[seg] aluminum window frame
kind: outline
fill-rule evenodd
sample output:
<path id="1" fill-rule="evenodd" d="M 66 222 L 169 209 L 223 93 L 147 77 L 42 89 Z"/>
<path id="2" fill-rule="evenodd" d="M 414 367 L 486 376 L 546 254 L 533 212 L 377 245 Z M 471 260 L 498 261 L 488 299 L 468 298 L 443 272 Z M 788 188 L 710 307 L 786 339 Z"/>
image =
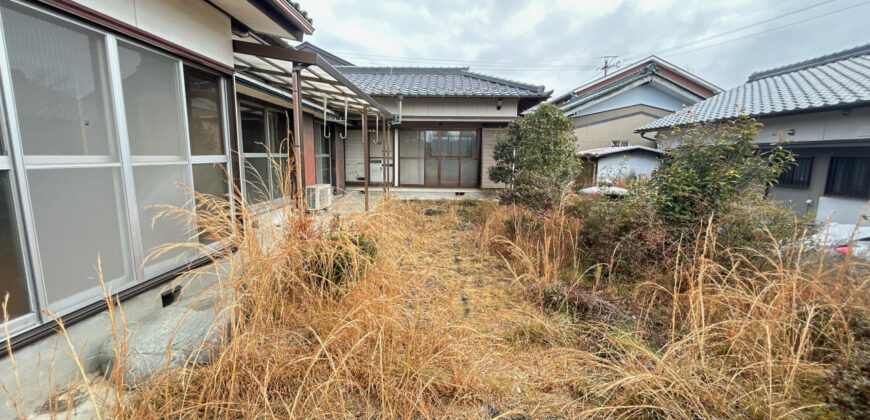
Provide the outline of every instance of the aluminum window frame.
<path id="1" fill-rule="evenodd" d="M 271 150 L 274 146 L 274 140 L 270 125 L 272 113 L 285 113 L 288 109 L 246 96 L 239 97 L 236 93 L 237 142 L 241 168 L 239 175 L 242 198 L 251 213 L 256 215 L 274 209 L 277 205 L 282 205 L 287 196 L 272 197 L 273 175 L 273 165 L 276 159 L 284 158 L 289 159 L 293 138 L 288 141 L 287 153 L 275 153 Z M 241 121 L 241 105 L 257 107 L 263 110 L 264 140 L 266 148 L 270 151 L 265 153 L 259 152 L 245 152 L 242 126 Z M 270 198 L 255 204 L 251 204 L 248 194 L 247 163 L 247 158 L 267 158 L 267 168 L 268 176 L 266 188 Z M 293 114 L 288 112 L 287 118 L 292 120 Z"/>
<path id="2" fill-rule="evenodd" d="M 114 296 L 178 269 L 204 255 L 207 251 L 199 251 L 171 266 L 163 266 L 152 272 L 146 272 L 143 262 L 144 256 L 133 172 L 134 167 L 164 165 L 185 165 L 187 177 L 191 187 L 195 188 L 192 171 L 195 164 L 215 163 L 222 164 L 227 174 L 226 185 L 227 197 L 233 217 L 237 213 L 234 193 L 232 156 L 227 75 L 157 49 L 125 36 L 117 35 L 109 30 L 65 15 L 47 7 L 22 2 L 18 0 L 0 1 L 0 6 L 13 5 L 91 32 L 103 38 L 102 52 L 105 61 L 99 69 L 105 72 L 105 104 L 108 122 L 109 148 L 116 155 L 35 155 L 25 156 L 18 112 L 16 108 L 5 30 L 2 20 L 5 7 L 0 7 L 0 117 L 0 142 L 4 142 L 6 155 L 0 155 L 0 171 L 8 171 L 20 242 L 31 312 L 8 321 L 8 336 L 0 330 L 0 339 L 11 338 L 54 321 L 53 317 L 43 311 L 49 308 L 47 288 L 37 241 L 35 218 L 27 170 L 118 168 L 118 175 L 115 179 L 115 198 L 122 238 L 125 272 L 130 274 L 130 278 L 120 283 L 106 283 Z M 180 159 L 176 156 L 141 156 L 135 159 L 131 154 L 123 94 L 123 82 L 120 70 L 119 48 L 125 45 L 173 60 L 178 68 L 178 85 L 184 145 Z M 223 154 L 191 156 L 184 71 L 186 65 L 218 76 L 221 113 Z M 87 289 L 64 299 L 85 295 L 80 301 L 54 312 L 55 316 L 67 316 L 104 300 L 101 290 L 96 297 L 88 295 L 94 289 Z M 215 250 L 220 250 L 220 244 L 216 242 L 208 246 Z"/>

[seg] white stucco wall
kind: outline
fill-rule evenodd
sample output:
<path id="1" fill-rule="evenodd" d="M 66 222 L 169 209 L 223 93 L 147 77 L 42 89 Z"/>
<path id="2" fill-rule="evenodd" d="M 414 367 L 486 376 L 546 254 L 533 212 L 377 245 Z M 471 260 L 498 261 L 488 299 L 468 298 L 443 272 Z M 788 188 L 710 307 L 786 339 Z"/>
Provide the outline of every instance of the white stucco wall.
<path id="1" fill-rule="evenodd" d="M 597 182 L 609 182 L 618 179 L 623 180 L 636 177 L 649 177 L 658 166 L 659 162 L 658 157 L 650 153 L 628 153 L 624 154 L 615 154 L 602 157 L 597 160 Z"/>
<path id="2" fill-rule="evenodd" d="M 584 109 L 578 112 L 575 116 L 579 116 L 602 112 L 641 104 L 672 111 L 680 110 L 686 105 L 686 101 L 663 91 L 655 87 L 648 85 L 641 85 L 608 99 Z"/>
<path id="3" fill-rule="evenodd" d="M 870 205 L 867 200 L 851 198 L 821 196 L 819 199 L 817 215 L 817 221 L 824 223 L 830 218 L 831 222 L 844 224 L 853 225 L 860 221 L 866 226 L 870 226 L 870 222 L 866 218 L 862 218 L 861 215 L 870 215 L 868 212 L 868 205 Z"/>
<path id="4" fill-rule="evenodd" d="M 171 42 L 229 66 L 233 65 L 231 30 L 230 18 L 214 7 L 201 0 L 77 0 L 77 3 L 136 27 Z"/>

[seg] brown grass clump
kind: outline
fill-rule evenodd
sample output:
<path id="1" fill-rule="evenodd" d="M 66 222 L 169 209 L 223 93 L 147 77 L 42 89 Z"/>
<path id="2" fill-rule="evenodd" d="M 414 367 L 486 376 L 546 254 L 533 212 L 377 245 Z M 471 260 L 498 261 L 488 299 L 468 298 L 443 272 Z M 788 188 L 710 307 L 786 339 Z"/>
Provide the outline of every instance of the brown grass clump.
<path id="1" fill-rule="evenodd" d="M 88 402 L 104 417 L 137 418 L 659 418 L 746 418 L 859 417 L 870 401 L 860 387 L 865 383 L 870 351 L 867 267 L 830 261 L 824 255 L 771 239 L 754 249 L 736 249 L 720 243 L 722 229 L 713 222 L 677 241 L 639 207 L 611 210 L 601 203 L 563 200 L 564 207 L 544 214 L 483 201 L 420 202 L 383 199 L 374 212 L 319 218 L 281 206 L 278 224 L 243 207 L 230 214 L 224 198 L 197 196 L 200 231 L 236 253 L 225 256 L 225 281 L 200 297 L 222 309 L 214 326 L 224 331 L 220 345 L 202 348 L 215 356 L 209 362 L 164 369 L 145 383 L 128 384 L 121 373 L 126 361 L 127 326 L 118 302 L 111 301 L 110 322 L 116 331 L 116 368 L 107 382 L 113 392 L 105 399 L 90 383 L 84 385 Z M 191 219 L 195 210 L 167 209 L 166 215 Z M 185 247 L 205 250 L 198 242 L 168 246 L 164 251 Z"/>
<path id="2" fill-rule="evenodd" d="M 154 418 L 177 417 L 404 417 L 427 417 L 473 399 L 476 380 L 475 360 L 464 350 L 473 345 L 474 336 L 456 324 L 452 310 L 425 305 L 435 291 L 425 289 L 426 276 L 404 268 L 414 256 L 414 227 L 422 217 L 414 206 L 388 200 L 380 204 L 380 211 L 321 222 L 299 212 L 287 212 L 280 226 L 267 225 L 227 238 L 238 250 L 227 284 L 235 303 L 225 310 L 235 311 L 227 339 L 215 360 L 207 365 L 191 366 L 162 375 L 139 387 L 118 409 L 123 416 Z"/>
<path id="3" fill-rule="evenodd" d="M 572 229 L 584 223 L 560 212 L 540 217 L 518 207 L 492 213 L 481 234 L 481 244 L 503 255 L 518 283 L 532 299 L 552 309 L 571 313 L 587 332 L 571 354 L 572 362 L 586 367 L 582 415 L 614 417 L 729 418 L 746 417 L 771 418 L 844 414 L 829 402 L 838 398 L 829 380 L 837 366 L 850 366 L 859 347 L 855 325 L 867 323 L 867 268 L 826 263 L 824 255 L 807 252 L 799 246 L 784 247 L 770 236 L 769 243 L 758 243 L 760 251 L 724 249 L 717 244 L 717 227 L 710 223 L 695 237 L 689 250 L 678 245 L 666 276 L 653 270 L 627 277 L 613 271 L 618 262 L 613 258 L 578 272 L 575 261 L 580 250 L 559 242 L 577 243 L 582 240 Z M 515 221 L 533 218 L 535 228 L 515 230 Z M 622 244 L 615 241 L 613 255 Z"/>

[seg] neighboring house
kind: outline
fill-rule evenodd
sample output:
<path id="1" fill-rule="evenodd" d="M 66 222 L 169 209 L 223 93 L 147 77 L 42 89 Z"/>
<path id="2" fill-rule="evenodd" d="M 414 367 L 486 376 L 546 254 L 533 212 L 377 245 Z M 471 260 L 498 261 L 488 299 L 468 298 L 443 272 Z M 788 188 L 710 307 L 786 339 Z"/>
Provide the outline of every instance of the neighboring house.
<path id="1" fill-rule="evenodd" d="M 354 64 L 325 50 L 322 49 L 306 41 L 299 44 L 294 47 L 299 51 L 303 51 L 315 53 L 319 55 L 325 59 L 328 63 L 334 66 L 353 66 Z"/>
<path id="2" fill-rule="evenodd" d="M 655 147 L 655 143 L 634 132 L 635 128 L 717 94 L 722 91 L 718 87 L 656 56 L 651 56 L 605 76 L 592 81 L 555 98 L 550 101 L 574 120 L 574 133 L 577 139 L 578 151 L 606 147 L 642 146 Z"/>
<path id="3" fill-rule="evenodd" d="M 78 367 L 57 348 L 57 325 L 50 314 L 60 317 L 89 375 L 106 367 L 97 349 L 113 336 L 105 315 L 106 306 L 95 269 L 99 255 L 106 285 L 123 306 L 128 327 L 142 337 L 161 318 L 179 319 L 195 289 L 218 281 L 218 275 L 204 275 L 185 289 L 180 303 L 176 277 L 212 261 L 208 256 L 170 252 L 152 260 L 145 257 L 157 246 L 188 241 L 197 231 L 197 226 L 168 219 L 151 220 L 159 210 L 152 205 L 172 205 L 193 210 L 194 196 L 181 183 L 202 192 L 227 197 L 237 190 L 252 208 L 270 209 L 264 202 L 282 203 L 278 172 L 293 155 L 302 157 L 302 168 L 292 188 L 335 181 L 327 177 L 334 167 L 344 168 L 333 143 L 317 135 L 340 115 L 323 107 L 324 96 L 333 104 L 348 102 L 349 119 L 367 115 L 390 119 L 392 113 L 355 86 L 320 55 L 287 47 L 283 39 L 301 40 L 315 28 L 302 10 L 287 0 L 86 0 L 10 1 L 0 1 L 0 88 L 2 92 L 0 151 L 0 297 L 9 294 L 9 324 L 0 333 L 15 352 L 23 399 L 17 403 L 26 411 L 42 403 L 57 387 L 80 378 Z M 16 396 L 12 364 L 4 344 L 0 350 L 0 381 Z M 0 418 L 16 417 L 12 404 L 2 400 Z M 207 236 L 199 240 L 219 252 L 221 247 Z"/>
<path id="4" fill-rule="evenodd" d="M 358 129 L 350 130 L 344 145 L 344 181 L 349 189 L 363 185 L 368 165 L 370 182 L 381 186 L 384 180 L 393 187 L 429 191 L 472 192 L 481 193 L 499 186 L 488 178 L 488 170 L 494 163 L 492 152 L 498 133 L 525 110 L 545 100 L 551 93 L 540 86 L 521 83 L 472 72 L 466 67 L 367 67 L 343 66 L 337 68 L 352 82 L 394 114 L 391 130 L 387 135 L 369 132 L 367 149 Z M 374 129 L 375 121 L 369 121 L 368 128 Z"/>
<path id="5" fill-rule="evenodd" d="M 768 147 L 782 139 L 788 140 L 786 146 L 796 154 L 797 166 L 783 174 L 778 184 L 770 189 L 769 196 L 783 202 L 800 214 L 814 212 L 821 223 L 829 218 L 838 223 L 856 224 L 870 197 L 870 44 L 753 74 L 746 83 L 696 104 L 685 112 L 676 113 L 639 127 L 636 132 L 647 135 L 654 134 L 664 148 L 679 138 L 667 139 L 672 127 L 695 122 L 713 123 L 732 119 L 742 114 L 758 118 L 765 125 L 755 142 Z"/>
<path id="6" fill-rule="evenodd" d="M 585 159 L 586 180 L 588 185 L 595 185 L 599 183 L 611 183 L 615 181 L 625 181 L 641 177 L 649 177 L 658 166 L 659 157 L 664 151 L 644 146 L 625 146 L 621 147 L 605 147 L 580 151 L 580 156 Z"/>

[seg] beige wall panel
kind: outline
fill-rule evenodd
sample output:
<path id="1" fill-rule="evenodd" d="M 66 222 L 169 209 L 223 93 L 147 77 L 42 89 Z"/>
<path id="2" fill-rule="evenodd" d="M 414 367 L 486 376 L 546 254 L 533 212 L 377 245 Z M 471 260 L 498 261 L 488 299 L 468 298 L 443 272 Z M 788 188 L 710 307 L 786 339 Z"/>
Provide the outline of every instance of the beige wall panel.
<path id="1" fill-rule="evenodd" d="M 578 150 L 583 150 L 602 147 L 610 147 L 612 140 L 628 140 L 630 145 L 637 145 L 651 147 L 655 148 L 655 142 L 645 139 L 639 134 L 633 133 L 634 129 L 656 119 L 647 115 L 637 114 L 630 117 L 615 119 L 581 127 L 575 128 L 574 133 L 577 139 Z"/>
<path id="2" fill-rule="evenodd" d="M 495 165 L 495 161 L 492 155 L 498 134 L 504 132 L 504 129 L 483 129 L 481 151 L 481 188 L 504 188 L 505 184 L 493 182 L 489 178 L 489 168 Z"/>
<path id="3" fill-rule="evenodd" d="M 229 66 L 233 66 L 232 44 L 230 22 L 230 18 L 225 15 L 215 8 L 200 0 L 136 0 L 136 9 L 137 27 L 172 42 Z"/>
<path id="4" fill-rule="evenodd" d="M 128 24 L 136 26 L 135 0 L 77 0 L 76 2 L 84 6 L 92 9 Z"/>
<path id="5" fill-rule="evenodd" d="M 190 50 L 229 66 L 233 66 L 230 19 L 216 8 L 201 0 L 78 0 L 77 3 L 100 12 Z"/>

